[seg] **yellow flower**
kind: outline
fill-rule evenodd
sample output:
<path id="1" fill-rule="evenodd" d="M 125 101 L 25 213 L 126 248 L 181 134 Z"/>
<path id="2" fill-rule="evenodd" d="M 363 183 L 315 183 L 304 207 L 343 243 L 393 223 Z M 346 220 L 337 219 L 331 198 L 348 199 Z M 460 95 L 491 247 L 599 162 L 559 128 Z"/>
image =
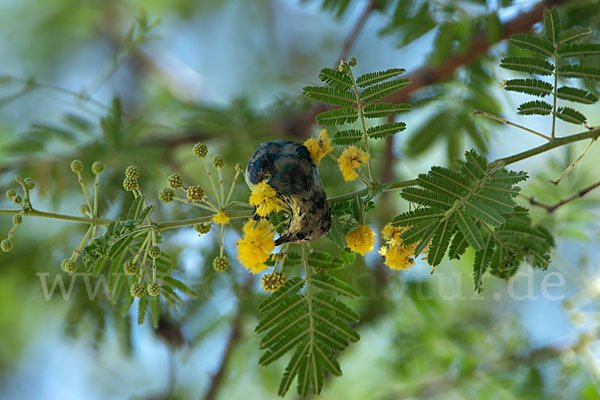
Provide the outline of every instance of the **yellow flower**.
<path id="1" fill-rule="evenodd" d="M 338 159 L 339 168 L 343 175 L 345 181 L 351 181 L 355 180 L 358 176 L 356 170 L 369 161 L 370 154 L 360 149 L 355 146 L 350 146 L 346 148 Z"/>
<path id="2" fill-rule="evenodd" d="M 254 274 L 262 271 L 268 267 L 265 264 L 275 246 L 273 228 L 271 224 L 266 220 L 255 221 L 251 219 L 243 227 L 244 237 L 237 242 L 238 255 L 237 257 L 244 267 Z"/>
<path id="3" fill-rule="evenodd" d="M 397 270 L 405 270 L 411 267 L 414 263 L 414 246 L 402 246 L 396 245 L 391 247 L 382 246 L 379 251 L 381 255 L 385 257 L 385 264 L 392 269 Z"/>
<path id="4" fill-rule="evenodd" d="M 309 150 L 310 156 L 317 166 L 319 165 L 322 158 L 332 151 L 331 140 L 328 135 L 326 129 L 322 129 L 319 134 L 318 139 L 312 138 L 308 139 L 304 142 L 304 146 Z"/>
<path id="5" fill-rule="evenodd" d="M 264 217 L 268 216 L 272 211 L 280 211 L 283 207 L 284 203 L 277 195 L 277 191 L 266 182 L 261 182 L 252 187 L 252 192 L 249 199 L 249 204 L 256 206 L 256 212 L 259 216 Z"/>
<path id="6" fill-rule="evenodd" d="M 216 224 L 220 224 L 223 225 L 228 223 L 230 219 L 226 214 L 221 211 L 220 211 L 212 217 L 212 221 Z"/>
<path id="7" fill-rule="evenodd" d="M 414 251 L 416 246 L 415 244 L 404 246 L 402 238 L 400 236 L 409 228 L 403 227 L 394 227 L 390 222 L 382 229 L 382 236 L 385 242 L 385 244 L 380 248 L 379 253 L 385 257 L 385 264 L 387 265 L 392 269 L 397 270 L 410 268 L 414 263 Z"/>
<path id="8" fill-rule="evenodd" d="M 360 254 L 364 256 L 368 251 L 369 253 L 373 249 L 375 241 L 375 234 L 372 230 L 368 225 L 361 225 L 355 231 L 349 232 L 346 236 L 346 242 L 349 249 Z"/>

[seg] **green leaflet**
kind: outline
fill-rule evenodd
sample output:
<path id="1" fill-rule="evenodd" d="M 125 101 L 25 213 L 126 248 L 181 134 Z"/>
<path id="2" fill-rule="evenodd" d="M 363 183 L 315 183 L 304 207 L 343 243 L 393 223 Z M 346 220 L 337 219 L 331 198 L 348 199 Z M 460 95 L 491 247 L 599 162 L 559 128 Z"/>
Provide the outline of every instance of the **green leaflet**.
<path id="1" fill-rule="evenodd" d="M 465 162 L 458 171 L 435 166 L 426 174 L 421 174 L 417 181 L 417 187 L 405 188 L 401 195 L 407 200 L 420 205 L 417 209 L 403 213 L 393 219 L 394 225 L 408 228 L 401 234 L 406 245 L 417 243 L 415 254 L 417 255 L 429 244 L 429 250 L 427 260 L 431 266 L 438 266 L 448 251 L 451 258 L 460 258 L 468 245 L 476 251 L 474 270 L 477 291 L 481 286 L 481 277 L 486 270 L 497 271 L 501 268 L 500 263 L 512 262 L 510 271 L 502 271 L 505 276 L 510 276 L 522 260 L 528 257 L 534 260 L 536 266 L 548 266 L 551 236 L 544 236 L 537 227 L 532 227 L 526 210 L 517 206 L 514 199 L 520 193 L 516 184 L 526 179 L 528 174 L 522 172 L 510 171 L 497 166 L 489 167 L 486 159 L 472 150 L 465 153 Z M 528 246 L 527 241 L 537 241 L 534 245 Z M 495 250 L 496 243 L 502 250 Z"/>
<path id="2" fill-rule="evenodd" d="M 512 35 L 509 40 L 511 44 L 531 52 L 532 56 L 524 57 L 508 57 L 502 60 L 500 66 L 507 69 L 530 74 L 546 76 L 555 75 L 560 78 L 600 79 L 600 68 L 584 66 L 573 62 L 576 58 L 600 55 L 600 44 L 584 42 L 592 32 L 589 28 L 562 29 L 559 15 L 556 9 L 545 9 L 543 19 L 544 37 L 522 34 Z M 509 91 L 513 91 L 541 97 L 547 96 L 552 97 L 552 101 L 548 102 L 536 100 L 523 103 L 518 107 L 518 115 L 551 115 L 553 120 L 552 137 L 555 133 L 555 119 L 558 118 L 564 121 L 575 124 L 584 124 L 587 119 L 583 113 L 570 107 L 556 106 L 558 100 L 562 100 L 590 105 L 598 102 L 598 97 L 587 90 L 569 86 L 555 87 L 553 82 L 536 79 L 513 79 L 506 81 L 504 88 Z"/>
<path id="3" fill-rule="evenodd" d="M 289 353 L 291 354 L 279 387 L 279 395 L 284 396 L 296 379 L 298 394 L 303 397 L 311 391 L 316 395 L 322 390 L 326 370 L 334 375 L 341 375 L 341 370 L 336 355 L 351 343 L 359 340 L 361 336 L 348 324 L 358 320 L 358 315 L 336 296 L 340 294 L 350 296 L 356 293 L 346 284 L 325 274 L 312 278 L 310 265 L 325 263 L 332 264 L 336 260 L 327 253 L 315 253 L 309 254 L 303 245 L 302 254 L 304 269 L 304 278 L 292 278 L 258 307 L 262 315 L 255 331 L 263 334 L 260 345 L 264 351 L 259 361 L 261 365 L 269 364 Z"/>

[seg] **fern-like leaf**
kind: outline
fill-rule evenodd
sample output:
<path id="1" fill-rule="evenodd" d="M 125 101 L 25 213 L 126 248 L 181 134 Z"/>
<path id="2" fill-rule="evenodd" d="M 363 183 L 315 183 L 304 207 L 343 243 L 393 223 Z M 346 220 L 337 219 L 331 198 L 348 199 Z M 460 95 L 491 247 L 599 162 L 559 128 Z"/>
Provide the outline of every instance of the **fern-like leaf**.
<path id="1" fill-rule="evenodd" d="M 547 76 L 553 74 L 554 66 L 550 62 L 538 58 L 528 57 L 520 57 L 510 56 L 512 57 L 507 57 L 501 60 L 500 66 L 505 69 L 539 75 Z"/>
<path id="2" fill-rule="evenodd" d="M 571 29 L 565 30 L 559 33 L 558 41 L 560 44 L 565 43 L 583 38 L 591 34 L 592 30 L 589 28 L 575 28 Z"/>
<path id="3" fill-rule="evenodd" d="M 553 44 L 545 39 L 539 38 L 535 36 L 527 34 L 515 34 L 510 36 L 509 43 L 518 47 L 529 51 L 539 55 L 545 58 L 552 57 L 554 52 Z"/>
<path id="4" fill-rule="evenodd" d="M 361 101 L 364 103 L 369 103 L 383 98 L 406 86 L 410 83 L 410 79 L 398 79 L 386 82 L 385 82 L 369 87 L 363 91 L 360 95 Z"/>
<path id="5" fill-rule="evenodd" d="M 399 104 L 381 103 L 374 103 L 368 105 L 363 109 L 363 113 L 366 118 L 382 118 L 387 117 L 393 114 L 403 113 L 411 110 L 411 105 L 404 103 Z"/>
<path id="6" fill-rule="evenodd" d="M 560 46 L 558 50 L 558 54 L 562 57 L 579 57 L 596 56 L 600 55 L 600 44 L 595 44 L 587 43 L 585 44 L 569 44 Z"/>
<path id="7" fill-rule="evenodd" d="M 509 91 L 513 91 L 542 97 L 553 94 L 553 85 L 547 82 L 536 79 L 513 79 L 507 81 L 505 85 L 505 89 Z"/>
<path id="8" fill-rule="evenodd" d="M 586 90 L 578 88 L 564 86 L 557 89 L 557 97 L 561 99 L 586 104 L 593 104 L 598 101 L 598 97 L 591 93 Z"/>
<path id="9" fill-rule="evenodd" d="M 326 111 L 320 113 L 316 116 L 316 120 L 320 125 L 327 126 L 332 126 L 341 125 L 347 123 L 351 123 L 355 122 L 358 118 L 357 110 L 351 107 L 343 107 L 335 109 Z"/>
<path id="10" fill-rule="evenodd" d="M 439 264 L 450 247 L 450 257 L 457 258 L 463 254 L 467 246 L 472 246 L 479 255 L 485 255 L 485 259 L 477 258 L 477 280 L 482 275 L 491 259 L 490 250 L 485 251 L 489 238 L 487 232 L 493 232 L 507 226 L 507 215 L 512 215 L 516 206 L 514 199 L 520 191 L 516 184 L 528 177 L 524 172 L 509 171 L 499 166 L 488 166 L 487 160 L 474 151 L 470 151 L 465 154 L 466 161 L 458 171 L 433 166 L 427 174 L 418 175 L 417 187 L 403 189 L 402 198 L 422 206 L 418 209 L 403 213 L 393 219 L 394 225 L 408 227 L 402 234 L 405 245 L 416 243 L 415 254 L 419 254 L 426 246 L 430 246 L 427 260 L 433 267 Z M 548 256 L 547 251 L 536 250 L 543 258 Z M 508 237 L 507 244 L 508 254 L 513 244 Z"/>
<path id="11" fill-rule="evenodd" d="M 543 18 L 544 30 L 547 39 L 552 43 L 557 43 L 559 40 L 559 35 L 561 31 L 561 27 L 560 18 L 557 10 L 554 8 L 552 9 L 545 9 Z"/>
<path id="12" fill-rule="evenodd" d="M 351 92 L 332 87 L 308 86 L 303 88 L 303 95 L 308 98 L 324 103 L 343 107 L 353 105 L 355 102 L 355 95 Z"/>
<path id="13" fill-rule="evenodd" d="M 319 79 L 323 82 L 334 88 L 343 90 L 350 91 L 353 87 L 351 78 L 345 73 L 341 72 L 336 69 L 329 68 L 325 68 L 320 71 L 319 75 Z"/>
<path id="14" fill-rule="evenodd" d="M 538 100 L 522 103 L 518 109 L 518 115 L 548 115 L 552 113 L 552 105 L 546 102 Z"/>
<path id="15" fill-rule="evenodd" d="M 558 70 L 561 77 L 568 78 L 578 78 L 587 79 L 600 80 L 600 68 L 583 66 L 581 65 L 563 65 L 565 66 L 560 66 Z"/>
<path id="16" fill-rule="evenodd" d="M 358 142 L 363 139 L 363 134 L 360 130 L 354 129 L 348 129 L 350 130 L 345 130 L 337 132 L 334 135 L 332 142 L 335 145 L 350 145 Z"/>
<path id="17" fill-rule="evenodd" d="M 341 370 L 336 358 L 337 354 L 342 351 L 351 343 L 359 340 L 360 336 L 348 323 L 358 321 L 358 315 L 342 301 L 333 296 L 340 295 L 353 297 L 357 294 L 347 284 L 326 275 L 312 278 L 310 265 L 319 266 L 337 267 L 337 259 L 327 253 L 318 253 L 307 254 L 307 250 L 303 246 L 302 255 L 304 267 L 304 278 L 292 278 L 259 306 L 262 315 L 256 330 L 264 335 L 259 346 L 265 350 L 258 362 L 262 365 L 269 364 L 291 352 L 291 356 L 284 372 L 279 388 L 279 395 L 284 396 L 296 378 L 298 394 L 303 398 L 310 393 L 319 394 L 324 384 L 325 370 L 334 375 L 341 375 Z"/>
<path id="18" fill-rule="evenodd" d="M 394 68 L 383 71 L 364 74 L 360 76 L 356 79 L 357 86 L 363 88 L 379 83 L 392 79 L 404 73 L 406 69 L 398 68 Z"/>
<path id="19" fill-rule="evenodd" d="M 378 139 L 385 138 L 385 137 L 393 135 L 406 129 L 406 124 L 403 122 L 392 122 L 394 123 L 389 123 L 372 127 L 367 130 L 367 134 L 369 138 Z"/>
<path id="20" fill-rule="evenodd" d="M 556 116 L 566 122 L 574 124 L 586 124 L 586 117 L 578 111 L 572 108 L 568 107 L 561 107 L 557 109 Z"/>

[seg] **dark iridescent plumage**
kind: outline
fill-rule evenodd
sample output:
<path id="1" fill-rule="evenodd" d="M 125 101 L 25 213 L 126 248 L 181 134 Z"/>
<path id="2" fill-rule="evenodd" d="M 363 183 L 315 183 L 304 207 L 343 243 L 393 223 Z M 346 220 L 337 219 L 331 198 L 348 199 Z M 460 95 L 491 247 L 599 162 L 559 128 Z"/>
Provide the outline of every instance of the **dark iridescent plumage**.
<path id="1" fill-rule="evenodd" d="M 331 215 L 324 188 L 318 174 L 318 169 L 310 157 L 308 149 L 302 144 L 290 141 L 283 141 L 279 140 L 261 144 L 249 162 L 246 171 L 246 178 L 250 184 L 258 184 L 264 180 L 277 191 L 278 195 L 293 210 L 288 226 L 276 241 L 277 245 L 288 242 L 298 243 L 316 240 L 328 233 L 331 225 Z"/>

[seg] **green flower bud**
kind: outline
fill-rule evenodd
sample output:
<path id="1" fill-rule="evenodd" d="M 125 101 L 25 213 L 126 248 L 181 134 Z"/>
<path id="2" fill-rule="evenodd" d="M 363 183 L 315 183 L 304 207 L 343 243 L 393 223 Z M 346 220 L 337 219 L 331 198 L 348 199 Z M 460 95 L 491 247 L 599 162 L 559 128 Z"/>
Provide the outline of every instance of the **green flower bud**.
<path id="1" fill-rule="evenodd" d="M 272 272 L 274 273 L 264 275 L 261 280 L 261 285 L 263 289 L 267 292 L 273 292 L 285 285 L 286 281 L 286 277 L 284 273 L 280 272 Z"/>
<path id="2" fill-rule="evenodd" d="M 204 189 L 200 186 L 189 186 L 187 190 L 187 199 L 190 200 L 194 201 L 198 201 L 198 202 L 203 200 L 206 198 L 206 194 Z"/>
<path id="3" fill-rule="evenodd" d="M 12 249 L 12 244 L 11 240 L 7 239 L 4 239 L 0 244 L 0 248 L 5 252 L 10 252 Z"/>
<path id="4" fill-rule="evenodd" d="M 125 176 L 130 178 L 134 178 L 135 179 L 139 177 L 140 173 L 139 169 L 138 167 L 134 165 L 131 165 L 127 167 L 125 171 Z"/>
<path id="5" fill-rule="evenodd" d="M 314 267 L 313 268 L 313 272 L 318 275 L 322 275 L 327 273 L 327 270 L 324 268 L 320 266 L 316 266 Z"/>
<path id="6" fill-rule="evenodd" d="M 183 184 L 182 176 L 176 173 L 171 175 L 168 178 L 168 183 L 171 188 L 176 189 L 181 188 Z"/>
<path id="7" fill-rule="evenodd" d="M 134 284 L 130 286 L 130 293 L 132 297 L 136 298 L 140 298 L 144 295 L 145 291 L 145 286 L 141 283 L 134 283 Z"/>
<path id="8" fill-rule="evenodd" d="M 356 66 L 357 62 L 357 61 L 356 57 L 353 56 L 349 58 L 348 64 L 351 66 Z"/>
<path id="9" fill-rule="evenodd" d="M 148 294 L 153 297 L 159 295 L 160 291 L 160 287 L 158 283 L 157 282 L 153 282 L 148 285 L 147 290 Z"/>
<path id="10" fill-rule="evenodd" d="M 221 156 L 217 155 L 213 158 L 212 162 L 215 168 L 219 168 L 217 169 L 223 168 L 225 163 L 223 158 Z"/>
<path id="11" fill-rule="evenodd" d="M 131 260 L 127 260 L 123 265 L 123 270 L 126 275 L 132 275 L 136 274 L 138 270 L 137 265 Z"/>
<path id="12" fill-rule="evenodd" d="M 29 190 L 33 190 L 35 186 L 35 184 L 34 180 L 30 177 L 26 177 L 24 180 L 25 187 Z"/>
<path id="13" fill-rule="evenodd" d="M 173 189 L 169 188 L 164 188 L 159 194 L 159 198 L 161 202 L 168 203 L 173 201 L 174 199 L 175 193 Z"/>
<path id="14" fill-rule="evenodd" d="M 22 200 L 21 196 L 17 195 L 13 198 L 14 203 L 19 204 L 23 203 L 22 202 Z"/>
<path id="15" fill-rule="evenodd" d="M 238 163 L 236 163 L 235 166 L 235 170 L 240 173 L 243 172 L 241 165 Z"/>
<path id="16" fill-rule="evenodd" d="M 221 257 L 216 257 L 213 261 L 213 269 L 218 272 L 222 272 L 226 270 L 228 268 L 229 264 L 229 259 L 225 256 Z"/>
<path id="17" fill-rule="evenodd" d="M 194 145 L 193 150 L 194 153 L 197 157 L 202 158 L 206 157 L 208 150 L 207 146 L 203 143 L 198 143 Z"/>
<path id="18" fill-rule="evenodd" d="M 17 195 L 16 191 L 13 189 L 8 189 L 5 194 L 7 199 L 13 201 L 14 199 Z"/>
<path id="19" fill-rule="evenodd" d="M 80 173 L 83 169 L 83 163 L 79 160 L 77 159 L 72 161 L 70 166 L 71 170 L 75 173 Z"/>
<path id="20" fill-rule="evenodd" d="M 155 259 L 161 256 L 161 249 L 157 246 L 151 246 L 149 250 L 149 254 L 151 258 Z"/>
<path id="21" fill-rule="evenodd" d="M 138 187 L 138 182 L 136 178 L 131 177 L 127 176 L 123 181 L 123 188 L 127 191 L 135 191 Z"/>
<path id="22" fill-rule="evenodd" d="M 77 268 L 77 264 L 73 261 L 66 259 L 61 263 L 61 269 L 66 272 L 68 273 L 72 273 L 76 272 Z"/>
<path id="23" fill-rule="evenodd" d="M 19 225 L 21 224 L 23 219 L 21 214 L 18 214 L 13 216 L 13 224 L 15 225 Z"/>
<path id="24" fill-rule="evenodd" d="M 105 167 L 103 162 L 99 161 L 95 161 L 92 165 L 92 170 L 94 174 L 99 175 L 103 172 Z"/>
<path id="25" fill-rule="evenodd" d="M 199 233 L 200 234 L 206 234 L 210 232 L 211 228 L 211 223 L 201 223 L 199 224 L 195 224 L 194 227 L 195 231 Z"/>

